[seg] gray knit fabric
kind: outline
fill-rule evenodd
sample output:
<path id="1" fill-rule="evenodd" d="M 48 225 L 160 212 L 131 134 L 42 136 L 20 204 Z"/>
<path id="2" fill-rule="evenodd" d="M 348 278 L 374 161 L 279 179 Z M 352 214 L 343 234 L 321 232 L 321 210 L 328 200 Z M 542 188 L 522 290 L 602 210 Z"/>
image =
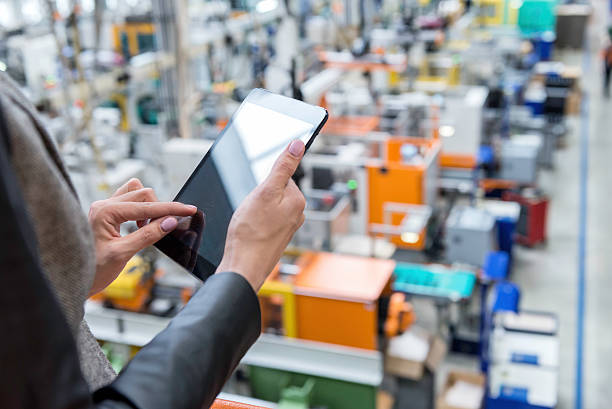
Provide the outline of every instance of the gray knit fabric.
<path id="1" fill-rule="evenodd" d="M 0 96 L 11 140 L 11 158 L 37 238 L 41 264 L 54 290 L 78 345 L 83 373 L 91 388 L 95 389 L 111 382 L 115 374 L 83 319 L 85 302 L 95 274 L 95 257 L 93 239 L 88 222 L 82 210 L 73 187 L 52 140 L 39 121 L 34 107 L 26 99 L 7 75 L 0 71 Z"/>

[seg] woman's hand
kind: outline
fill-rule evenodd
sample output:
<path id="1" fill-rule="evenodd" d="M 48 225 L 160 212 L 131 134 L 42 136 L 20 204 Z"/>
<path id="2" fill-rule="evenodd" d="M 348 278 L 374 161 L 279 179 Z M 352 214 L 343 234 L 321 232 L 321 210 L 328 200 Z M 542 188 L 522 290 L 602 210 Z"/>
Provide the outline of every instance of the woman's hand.
<path id="1" fill-rule="evenodd" d="M 279 158 L 267 179 L 246 198 L 234 214 L 228 230 L 224 256 L 217 271 L 230 271 L 243 275 L 249 282 L 256 292 L 260 289 L 265 280 L 279 260 L 294 234 L 304 221 L 305 198 L 291 178 L 297 167 L 305 151 L 304 142 L 295 139 Z"/>
<path id="2" fill-rule="evenodd" d="M 198 209 L 194 206 L 173 202 L 160 203 L 157 199 L 152 189 L 144 187 L 138 179 L 132 179 L 116 191 L 111 198 L 93 203 L 89 212 L 89 222 L 93 231 L 96 254 L 96 274 L 90 295 L 100 292 L 116 279 L 131 257 L 141 250 L 155 243 L 177 227 L 178 220 L 174 216 L 178 217 L 194 215 Z M 139 230 L 125 236 L 120 235 L 120 225 L 128 221 L 137 221 Z"/>

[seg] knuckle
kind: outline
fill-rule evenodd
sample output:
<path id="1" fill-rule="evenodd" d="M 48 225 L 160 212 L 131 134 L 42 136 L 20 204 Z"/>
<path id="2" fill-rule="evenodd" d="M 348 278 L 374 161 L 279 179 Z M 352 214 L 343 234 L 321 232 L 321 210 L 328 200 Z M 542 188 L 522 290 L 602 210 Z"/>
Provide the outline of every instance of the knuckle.
<path id="1" fill-rule="evenodd" d="M 293 174 L 294 170 L 293 162 L 289 159 L 285 158 L 280 161 L 280 162 L 278 166 L 278 169 L 281 173 L 286 174 Z"/>
<path id="2" fill-rule="evenodd" d="M 306 207 L 306 200 L 304 196 L 299 191 L 297 192 L 293 192 L 290 198 L 290 204 L 292 211 L 296 213 L 297 214 L 302 214 Z"/>
<path id="3" fill-rule="evenodd" d="M 299 229 L 302 225 L 304 221 L 304 218 L 302 214 L 298 214 L 300 215 L 295 216 L 293 220 L 293 230 L 295 231 Z"/>
<path id="4" fill-rule="evenodd" d="M 106 205 L 105 201 L 96 201 L 91 204 L 89 212 L 89 218 L 91 219 L 95 219 L 99 217 Z"/>
<path id="5" fill-rule="evenodd" d="M 271 185 L 266 183 L 266 184 L 261 185 L 261 187 L 258 192 L 258 196 L 259 196 L 261 200 L 268 201 L 272 199 L 275 195 L 275 191 Z"/>
<path id="6" fill-rule="evenodd" d="M 141 190 L 143 190 L 143 194 L 144 198 L 149 200 L 150 201 L 155 201 L 156 199 L 156 197 L 153 189 L 151 188 L 145 188 Z"/>
<path id="7" fill-rule="evenodd" d="M 110 261 L 121 261 L 124 257 L 124 253 L 121 248 L 121 247 L 114 245 L 108 245 L 105 251 L 105 258 Z"/>
<path id="8" fill-rule="evenodd" d="M 152 229 L 148 228 L 144 228 L 140 231 L 142 231 L 142 238 L 143 242 L 147 242 L 155 241 L 157 236 L 157 235 Z M 161 233 L 161 227 L 158 226 L 158 229 Z"/>
<path id="9" fill-rule="evenodd" d="M 296 204 L 297 208 L 301 213 L 305 210 L 306 206 L 306 200 L 303 194 L 300 193 L 297 198 L 297 202 Z"/>
<path id="10" fill-rule="evenodd" d="M 143 185 L 139 178 L 131 178 L 128 182 L 128 189 L 131 190 L 135 190 L 143 187 Z"/>

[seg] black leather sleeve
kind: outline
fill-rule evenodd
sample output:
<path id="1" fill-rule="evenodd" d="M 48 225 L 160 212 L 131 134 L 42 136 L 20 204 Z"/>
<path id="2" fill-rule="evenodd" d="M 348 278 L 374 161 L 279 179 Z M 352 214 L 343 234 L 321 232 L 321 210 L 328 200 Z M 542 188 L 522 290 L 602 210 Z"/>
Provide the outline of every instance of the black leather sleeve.
<path id="1" fill-rule="evenodd" d="M 141 350 L 121 373 L 115 382 L 95 394 L 96 401 L 107 398 L 107 394 L 125 396 L 134 408 L 142 409 L 171 408 L 180 409 L 209 407 L 242 357 L 260 335 L 261 319 L 258 300 L 250 284 L 241 276 L 235 273 L 226 272 L 212 275 L 187 305 L 153 341 Z"/>

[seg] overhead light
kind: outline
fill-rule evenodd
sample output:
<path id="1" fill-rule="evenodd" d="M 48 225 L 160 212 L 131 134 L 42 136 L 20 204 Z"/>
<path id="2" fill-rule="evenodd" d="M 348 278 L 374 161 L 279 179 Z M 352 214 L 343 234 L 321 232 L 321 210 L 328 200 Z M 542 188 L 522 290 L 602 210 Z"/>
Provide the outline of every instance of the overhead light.
<path id="1" fill-rule="evenodd" d="M 411 244 L 415 244 L 419 241 L 420 237 L 418 233 L 410 232 L 405 232 L 401 234 L 401 239 L 404 243 Z"/>
<path id="2" fill-rule="evenodd" d="M 4 62 L 0 61 L 0 71 L 5 72 L 7 70 L 7 66 Z"/>
<path id="3" fill-rule="evenodd" d="M 261 0 L 256 6 L 256 11 L 263 14 L 271 11 L 277 8 L 278 6 L 278 1 L 276 0 Z"/>
<path id="4" fill-rule="evenodd" d="M 449 138 L 455 135 L 455 128 L 452 126 L 448 125 L 444 125 L 439 128 L 439 135 L 445 138 Z"/>

